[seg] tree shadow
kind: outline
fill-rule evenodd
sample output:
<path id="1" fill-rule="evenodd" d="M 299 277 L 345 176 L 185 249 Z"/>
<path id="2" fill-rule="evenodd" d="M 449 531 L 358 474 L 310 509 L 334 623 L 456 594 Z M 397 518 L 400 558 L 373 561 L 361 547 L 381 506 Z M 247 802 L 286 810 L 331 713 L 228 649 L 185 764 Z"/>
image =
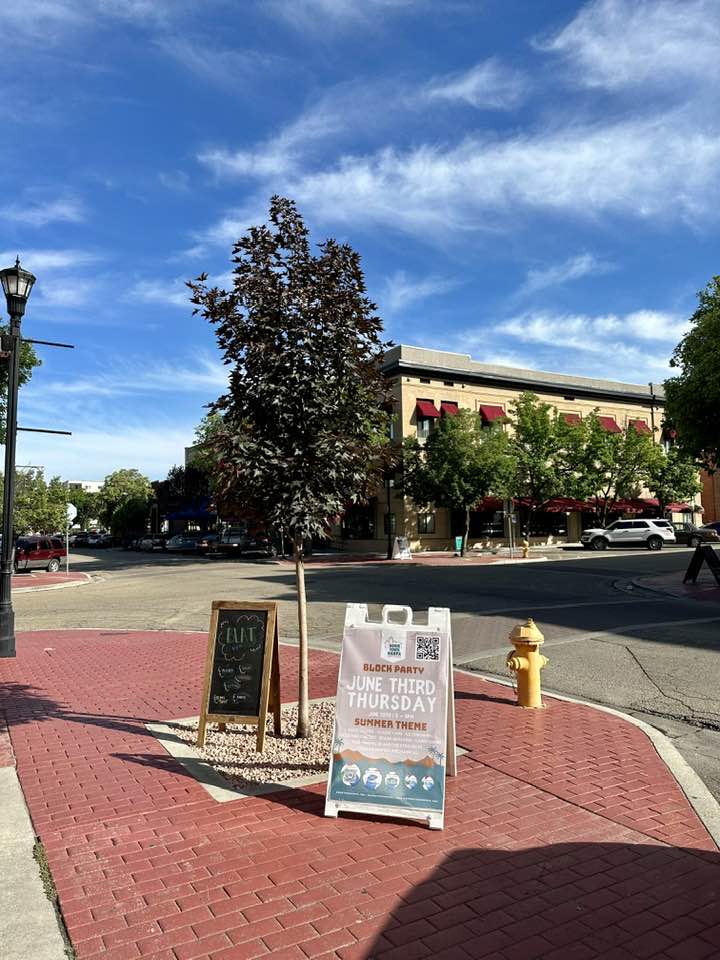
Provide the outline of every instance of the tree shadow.
<path id="1" fill-rule="evenodd" d="M 138 717 L 92 713 L 85 713 L 69 709 L 67 705 L 44 694 L 31 685 L 15 682 L 0 682 L 0 709 L 4 713 L 9 730 L 18 725 L 49 720 L 62 720 L 92 726 L 98 726 L 127 733 L 146 736 L 151 735 L 145 726 L 149 719 Z"/>
<path id="2" fill-rule="evenodd" d="M 361 958 L 441 957 L 468 960 L 487 958 L 510 960 L 635 960 L 639 958 L 713 958 L 720 952 L 720 858 L 719 854 L 661 845 L 610 843 L 565 843 L 519 850 L 469 848 L 453 850 L 429 876 L 405 893 L 365 952 L 352 955 Z"/>

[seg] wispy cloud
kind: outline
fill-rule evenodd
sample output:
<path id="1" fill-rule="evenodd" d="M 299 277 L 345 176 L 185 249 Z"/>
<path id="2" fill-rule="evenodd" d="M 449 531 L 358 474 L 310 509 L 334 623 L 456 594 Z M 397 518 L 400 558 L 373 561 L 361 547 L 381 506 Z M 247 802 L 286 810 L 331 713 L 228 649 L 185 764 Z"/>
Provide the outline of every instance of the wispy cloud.
<path id="1" fill-rule="evenodd" d="M 595 0 L 582 7 L 575 18 L 554 36 L 538 43 L 539 49 L 564 55 L 575 69 L 577 80 L 584 86 L 616 90 L 641 84 L 674 88 L 687 79 L 699 80 L 705 87 L 720 76 L 720 25 L 717 0 Z"/>
<path id="2" fill-rule="evenodd" d="M 518 296 L 526 296 L 550 288 L 561 286 L 571 281 L 590 275 L 597 275 L 604 274 L 614 269 L 613 264 L 600 260 L 590 253 L 583 253 L 570 258 L 560 263 L 551 265 L 545 268 L 529 270 L 525 281 L 518 291 Z"/>
<path id="3" fill-rule="evenodd" d="M 330 24 L 336 26 L 345 26 L 361 24 L 370 25 L 376 24 L 378 15 L 400 12 L 425 5 L 426 0 L 262 0 L 262 9 L 300 30 L 320 31 Z"/>
<path id="4" fill-rule="evenodd" d="M 457 281 L 446 277 L 431 275 L 424 277 L 412 277 L 402 270 L 398 270 L 386 280 L 380 307 L 394 313 L 402 311 L 426 299 L 446 293 L 457 287 Z"/>
<path id="5" fill-rule="evenodd" d="M 611 356 L 616 349 L 638 349 L 628 347 L 629 342 L 638 339 L 649 342 L 665 343 L 671 350 L 687 328 L 687 321 L 675 315 L 660 311 L 641 310 L 622 315 L 613 314 L 597 315 L 573 314 L 558 314 L 550 312 L 526 312 L 498 324 L 496 329 L 522 341 Z"/>
<path id="6" fill-rule="evenodd" d="M 188 193 L 190 177 L 186 172 L 179 170 L 174 171 L 162 172 L 158 173 L 158 179 L 162 186 L 173 192 L 180 193 Z"/>
<path id="7" fill-rule="evenodd" d="M 103 480 L 104 476 L 116 470 L 134 466 L 151 479 L 163 479 L 171 465 L 183 462 L 185 446 L 192 443 L 195 427 L 203 415 L 200 411 L 196 419 L 180 423 L 161 417 L 154 417 L 151 425 L 126 419 L 104 420 L 102 425 L 74 420 L 71 425 L 73 437 L 63 438 L 50 449 L 42 435 L 21 433 L 18 438 L 18 463 L 44 464 L 46 477 L 58 475 L 65 479 Z"/>
<path id="8" fill-rule="evenodd" d="M 244 92 L 247 81 L 256 78 L 258 72 L 277 62 L 277 58 L 255 50 L 238 50 L 204 42 L 196 36 L 190 40 L 180 34 L 160 36 L 155 43 L 164 53 L 202 80 L 231 91 Z"/>
<path id="9" fill-rule="evenodd" d="M 79 249 L 54 249 L 22 248 L 15 250 L 0 251 L 0 262 L 9 264 L 19 254 L 23 266 L 37 274 L 50 271 L 67 270 L 95 263 L 104 258 L 102 253 Z"/>
<path id="10" fill-rule="evenodd" d="M 128 299 L 139 302 L 158 304 L 180 307 L 191 310 L 190 293 L 184 282 L 180 280 L 169 282 L 164 282 L 149 280 L 142 280 L 135 283 L 128 293 Z"/>
<path id="11" fill-rule="evenodd" d="M 26 203 L 19 202 L 0 207 L 0 219 L 35 227 L 43 226 L 55 222 L 79 223 L 86 219 L 86 208 L 79 198 L 71 196 L 65 196 L 42 201 L 34 201 Z"/>
<path id="12" fill-rule="evenodd" d="M 525 97 L 528 89 L 528 81 L 524 74 L 503 64 L 495 58 L 490 58 L 467 70 L 434 79 L 425 88 L 422 95 L 424 99 L 463 103 L 479 109 L 511 109 L 519 105 Z"/>

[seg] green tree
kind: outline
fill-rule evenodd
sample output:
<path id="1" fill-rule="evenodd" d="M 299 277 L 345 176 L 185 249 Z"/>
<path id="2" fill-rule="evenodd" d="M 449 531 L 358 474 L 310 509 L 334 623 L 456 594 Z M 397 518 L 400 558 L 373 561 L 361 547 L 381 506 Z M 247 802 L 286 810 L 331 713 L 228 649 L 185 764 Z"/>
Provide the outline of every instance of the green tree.
<path id="1" fill-rule="evenodd" d="M 720 276 L 715 276 L 703 291 L 698 294 L 699 304 L 690 321 L 691 327 L 674 350 L 670 363 L 679 373 L 665 381 L 666 407 L 666 419 L 677 431 L 678 445 L 684 454 L 694 458 L 712 472 L 720 465 L 720 335 Z"/>
<path id="2" fill-rule="evenodd" d="M 638 497 L 648 482 L 651 466 L 656 458 L 658 449 L 651 436 L 639 432 L 631 426 L 617 433 L 607 432 L 594 411 L 585 420 L 586 439 L 585 452 L 585 470 L 583 481 L 586 491 L 595 498 L 597 516 L 601 526 L 606 527 L 610 513 L 619 499 Z"/>
<path id="3" fill-rule="evenodd" d="M 130 497 L 117 504 L 112 513 L 109 524 L 111 532 L 116 536 L 142 533 L 146 528 L 149 514 L 150 502 L 148 498 L 143 496 L 137 497 Z"/>
<path id="4" fill-rule="evenodd" d="M 22 342 L 20 350 L 19 383 L 20 388 L 30 380 L 34 369 L 41 366 L 42 362 L 38 357 L 30 343 Z M 0 444 L 5 444 L 5 438 L 7 411 L 8 365 L 5 361 L 0 366 Z M 0 325 L 0 334 L 7 334 L 9 330 L 8 326 Z"/>
<path id="5" fill-rule="evenodd" d="M 76 508 L 78 512 L 74 523 L 83 529 L 94 521 L 98 521 L 101 508 L 100 496 L 99 493 L 95 493 L 76 487 L 68 491 L 68 499 Z"/>
<path id="6" fill-rule="evenodd" d="M 51 533 L 64 531 L 66 514 L 65 483 L 58 477 L 52 478 L 49 484 L 45 481 L 43 470 L 25 469 L 16 470 L 15 496 L 13 523 L 15 534 L 34 532 Z"/>
<path id="7" fill-rule="evenodd" d="M 532 530 L 534 513 L 545 508 L 549 501 L 558 497 L 583 497 L 587 489 L 585 454 L 586 433 L 582 425 L 568 425 L 551 404 L 542 401 L 533 393 L 523 393 L 510 407 L 510 419 L 512 426 L 511 445 L 516 467 L 512 486 L 514 495 L 525 502 L 527 514 L 524 525 L 527 533 Z"/>
<path id="8" fill-rule="evenodd" d="M 228 392 L 216 401 L 212 410 L 222 415 L 223 423 L 210 442 L 217 462 L 215 494 L 219 510 L 230 513 L 251 512 L 275 529 L 287 530 L 294 544 L 299 626 L 299 701 L 297 737 L 309 737 L 308 686 L 308 641 L 303 546 L 307 538 L 325 534 L 349 503 L 364 502 L 381 481 L 389 454 L 388 415 L 380 407 L 387 391 L 380 369 L 385 344 L 381 341 L 382 323 L 367 295 L 358 252 L 329 238 L 313 253 L 305 224 L 292 201 L 273 196 L 267 225 L 252 227 L 233 247 L 233 288 L 229 291 L 206 287 L 206 274 L 188 284 L 198 313 L 215 325 L 218 343 L 230 371 Z"/>
<path id="9" fill-rule="evenodd" d="M 462 408 L 455 416 L 444 416 L 422 446 L 415 436 L 407 438 L 403 445 L 403 489 L 419 505 L 431 503 L 437 506 L 463 511 L 465 519 L 461 556 L 466 551 L 471 512 L 482 498 L 491 494 L 507 497 L 516 471 L 516 466 L 510 441 L 499 424 L 489 430 L 483 429 L 478 414 Z"/>
<path id="10" fill-rule="evenodd" d="M 660 515 L 663 516 L 668 503 L 679 501 L 691 500 L 703 489 L 698 474 L 698 466 L 693 460 L 689 459 L 677 448 L 671 448 L 667 453 L 659 446 L 655 444 L 654 455 L 649 462 L 646 477 L 646 484 L 649 491 L 659 502 Z"/>
<path id="11" fill-rule="evenodd" d="M 222 415 L 217 411 L 211 411 L 203 419 L 195 431 L 195 442 L 189 452 L 188 465 L 204 473 L 208 478 L 209 483 L 212 488 L 212 480 L 217 467 L 217 458 L 216 451 L 212 443 L 213 438 L 223 431 L 224 424 Z"/>
<path id="12" fill-rule="evenodd" d="M 99 501 L 100 505 L 99 518 L 104 525 L 109 527 L 116 508 L 126 501 L 132 500 L 150 502 L 152 495 L 152 488 L 149 480 L 135 468 L 118 470 L 107 476 L 99 493 Z"/>

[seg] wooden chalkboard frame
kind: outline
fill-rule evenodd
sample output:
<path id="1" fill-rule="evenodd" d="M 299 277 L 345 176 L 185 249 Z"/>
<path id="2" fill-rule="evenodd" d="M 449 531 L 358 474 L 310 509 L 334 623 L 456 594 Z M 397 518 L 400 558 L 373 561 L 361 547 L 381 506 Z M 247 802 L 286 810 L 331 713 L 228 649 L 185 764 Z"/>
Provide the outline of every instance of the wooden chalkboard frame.
<path id="1" fill-rule="evenodd" d="M 216 600 L 212 602 L 203 690 L 196 746 L 203 747 L 208 722 L 216 722 L 222 731 L 227 723 L 257 725 L 256 750 L 263 752 L 268 712 L 272 710 L 275 735 L 281 734 L 279 654 L 279 642 L 277 618 L 277 603 L 273 601 L 263 602 Z M 211 713 L 209 709 L 213 670 L 215 658 L 219 614 L 221 610 L 244 611 L 266 611 L 266 617 L 263 666 L 258 715 L 244 715 Z"/>

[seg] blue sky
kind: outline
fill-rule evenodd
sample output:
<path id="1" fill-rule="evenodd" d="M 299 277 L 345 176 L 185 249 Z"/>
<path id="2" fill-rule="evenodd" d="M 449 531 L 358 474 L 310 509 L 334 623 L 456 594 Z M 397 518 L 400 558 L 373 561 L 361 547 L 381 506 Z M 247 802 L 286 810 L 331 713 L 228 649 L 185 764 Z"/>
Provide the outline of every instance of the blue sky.
<path id="1" fill-rule="evenodd" d="M 720 0 L 594 0 L 589 3 L 524 0 L 202 0 L 26 0 L 4 8 L 0 158 L 0 261 L 10 265 L 17 252 L 38 278 L 24 322 L 25 336 L 76 343 L 74 352 L 40 348 L 44 363 L 20 397 L 20 425 L 73 430 L 73 438 L 19 434 L 18 462 L 38 464 L 69 479 L 101 479 L 116 467 L 138 467 L 155 480 L 181 459 L 208 402 L 222 392 L 225 379 L 212 331 L 188 306 L 184 281 L 206 271 L 223 283 L 232 243 L 250 223 L 262 220 L 272 193 L 294 197 L 316 240 L 332 235 L 348 241 L 361 252 L 369 287 L 392 340 L 472 354 L 475 359 L 634 381 L 660 381 L 701 289 L 716 271 L 720 182 Z"/>

